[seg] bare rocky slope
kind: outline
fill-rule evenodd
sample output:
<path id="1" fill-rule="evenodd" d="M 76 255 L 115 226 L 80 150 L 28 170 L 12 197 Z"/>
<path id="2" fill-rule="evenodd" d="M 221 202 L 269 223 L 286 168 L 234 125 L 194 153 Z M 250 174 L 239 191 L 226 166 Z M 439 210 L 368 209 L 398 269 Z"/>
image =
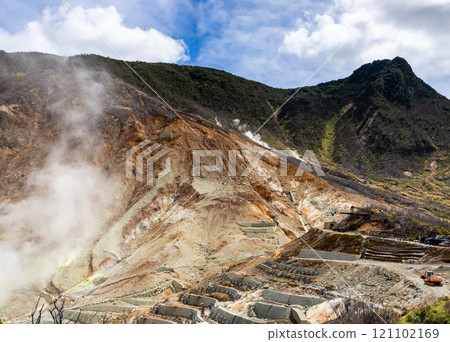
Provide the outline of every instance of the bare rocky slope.
<path id="1" fill-rule="evenodd" d="M 177 115 L 158 99 L 115 76 L 83 66 L 80 61 L 45 55 L 2 55 L 0 94 L 0 243 L 1 256 L 21 270 L 21 277 L 16 277 L 11 266 L 3 276 L 0 318 L 25 323 L 39 295 L 43 296 L 48 305 L 61 294 L 66 300 L 67 320 L 81 308 L 88 317 L 97 311 L 111 313 L 110 322 L 116 322 L 114 314 L 126 313 L 129 321 L 160 319 L 181 323 L 195 321 L 230 323 L 245 319 L 256 322 L 325 321 L 333 318 L 333 305 L 342 305 L 349 286 L 358 288 L 354 295 L 363 300 L 370 296 L 376 304 L 389 298 L 383 289 L 370 294 L 370 289 L 386 280 L 385 287 L 396 286 L 404 292 L 394 302 L 398 310 L 438 296 L 438 292 L 416 284 L 404 272 L 415 272 L 418 266 L 399 272 L 388 264 L 346 264 L 330 265 L 322 260 L 311 262 L 298 260 L 296 255 L 283 253 L 294 246 L 302 246 L 303 235 L 312 229 L 322 229 L 327 221 L 340 222 L 348 217 L 348 211 L 365 206 L 389 205 L 378 189 L 328 173 L 324 178 L 309 172 L 298 172 L 299 159 L 290 158 L 286 176 L 280 173 L 280 156 L 237 133 L 215 125 L 196 116 L 182 112 Z M 127 164 L 132 177 L 126 177 L 127 152 L 146 140 L 153 144 L 160 144 L 145 160 L 164 148 L 170 148 L 169 152 L 154 162 L 153 184 L 135 179 L 141 173 L 146 177 L 149 171 L 145 162 L 141 168 L 136 152 Z M 194 150 L 223 151 L 223 169 L 219 172 L 201 168 L 198 175 L 193 174 L 193 154 Z M 264 297 L 268 289 L 315 298 L 322 307 L 316 308 L 310 303 L 291 306 Z M 208 308 L 208 315 L 201 314 L 208 304 L 191 311 L 190 299 L 179 295 L 213 296 L 225 301 Z M 293 266 L 321 272 L 314 280 L 294 276 Z M 262 267 L 268 259 L 292 267 L 284 270 L 282 265 L 268 271 Z M 355 274 L 366 277 L 360 281 L 352 279 L 337 286 L 342 279 Z M 250 160 L 259 154 L 264 154 L 255 169 Z M 214 158 L 202 157 L 202 164 L 214 165 Z M 339 251 L 339 245 L 327 249 Z M 448 293 L 447 283 L 441 293 Z M 170 172 L 161 174 L 169 166 Z M 448 273 L 448 267 L 439 269 Z"/>
<path id="2" fill-rule="evenodd" d="M 433 160 L 436 164 L 437 177 L 448 185 L 448 173 L 450 101 L 417 77 L 408 62 L 399 56 L 390 60 L 379 60 L 363 65 L 346 78 L 300 89 L 293 97 L 259 132 L 266 141 L 275 146 L 286 145 L 302 151 L 313 150 L 323 162 L 335 164 L 367 177 L 404 177 L 404 170 L 418 177 Z M 254 131 L 262 125 L 288 97 L 294 93 L 295 89 L 276 89 L 214 69 L 158 63 L 130 62 L 131 66 L 153 87 L 159 90 L 165 99 L 182 111 L 194 113 L 212 121 L 216 118 L 226 127 L 233 128 L 233 120 L 237 119 L 250 130 Z M 95 70 L 104 70 L 144 91 L 149 89 L 123 62 L 93 55 L 74 57 L 74 62 L 78 61 Z"/>

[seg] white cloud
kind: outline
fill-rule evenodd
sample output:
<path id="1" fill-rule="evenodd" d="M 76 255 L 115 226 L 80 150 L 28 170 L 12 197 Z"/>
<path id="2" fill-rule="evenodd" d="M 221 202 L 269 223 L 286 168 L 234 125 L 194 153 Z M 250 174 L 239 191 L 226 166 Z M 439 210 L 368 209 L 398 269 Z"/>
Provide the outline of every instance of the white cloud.
<path id="1" fill-rule="evenodd" d="M 351 36 L 354 37 L 339 52 L 307 85 L 311 85 L 348 76 L 357 68 L 376 59 L 403 57 L 410 63 L 417 75 L 440 92 L 450 97 L 450 50 L 446 48 L 450 43 L 450 0 L 410 1 L 390 0 L 370 21 L 364 28 L 361 27 L 385 0 L 339 0 L 309 1 L 269 0 L 262 2 L 247 0 L 223 3 L 215 0 L 207 0 L 199 7 L 198 32 L 206 32 L 196 63 L 203 65 L 223 69 L 238 75 L 278 87 L 298 87 L 341 45 Z"/>
<path id="2" fill-rule="evenodd" d="M 79 6 L 74 8 L 75 14 L 66 6 L 62 6 L 58 9 L 45 9 L 40 19 L 28 23 L 24 29 L 13 34 L 0 29 L 0 48 L 10 52 L 19 51 L 38 51 L 52 53 L 60 55 L 71 55 L 85 53 L 93 53 L 118 58 L 108 46 L 104 44 L 88 25 L 79 18 L 77 14 L 90 24 L 111 47 L 125 60 L 138 60 L 152 62 L 175 62 L 188 60 L 187 48 L 182 40 L 176 40 L 152 28 L 145 30 L 138 27 L 132 28 L 124 26 L 123 19 L 119 14 L 114 6 L 103 8 L 84 8 Z"/>
<path id="3" fill-rule="evenodd" d="M 324 12 L 315 15 L 306 20 L 298 20 L 295 28 L 286 32 L 279 52 L 294 55 L 301 59 L 316 59 L 322 62 L 351 37 L 351 39 L 333 59 L 331 63 L 334 70 L 344 70 L 349 73 L 348 66 L 356 67 L 361 64 L 370 62 L 376 59 L 390 59 L 396 56 L 404 57 L 410 62 L 417 73 L 426 80 L 430 80 L 438 75 L 446 78 L 450 77 L 450 50 L 442 47 L 450 46 L 450 37 L 448 33 L 450 29 L 450 0 L 435 0 L 427 1 L 411 0 L 406 2 L 390 1 L 378 13 L 377 10 L 384 1 L 360 0 L 334 0 Z"/>
<path id="4" fill-rule="evenodd" d="M 286 55 L 280 57 L 279 48 L 285 32 L 284 25 L 295 25 L 296 18 L 308 7 L 317 6 L 307 1 L 275 0 L 260 2 L 250 0 L 223 2 L 209 0 L 202 3 L 199 7 L 199 11 L 197 28 L 199 33 L 204 35 L 197 62 L 202 65 L 222 69 L 252 79 L 273 85 L 286 86 L 286 78 L 292 78 L 292 65 Z M 299 83 L 297 73 L 295 85 Z"/>

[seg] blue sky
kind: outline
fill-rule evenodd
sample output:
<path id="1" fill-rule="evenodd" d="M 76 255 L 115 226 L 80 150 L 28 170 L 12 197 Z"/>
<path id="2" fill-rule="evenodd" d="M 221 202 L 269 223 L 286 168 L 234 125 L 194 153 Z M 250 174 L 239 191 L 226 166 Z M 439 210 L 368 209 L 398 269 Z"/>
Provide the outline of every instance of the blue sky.
<path id="1" fill-rule="evenodd" d="M 61 1 L 55 0 L 9 1 L 0 0 L 0 48 L 9 51 L 39 51 L 67 55 L 82 53 L 96 53 L 118 58 L 90 29 L 86 22 L 112 47 L 126 60 L 160 61 L 217 68 L 276 87 L 296 87 L 302 85 L 318 67 L 339 49 L 334 56 L 306 85 L 310 85 L 325 81 L 345 77 L 362 64 L 378 59 L 399 56 L 406 58 L 418 75 L 444 95 L 450 96 L 450 0 L 390 0 L 383 6 L 384 0 L 329 0 L 319 1 L 253 0 L 231 1 L 197 0 L 133 0 L 127 1 L 105 0 L 98 1 L 68 0 L 75 14 Z"/>

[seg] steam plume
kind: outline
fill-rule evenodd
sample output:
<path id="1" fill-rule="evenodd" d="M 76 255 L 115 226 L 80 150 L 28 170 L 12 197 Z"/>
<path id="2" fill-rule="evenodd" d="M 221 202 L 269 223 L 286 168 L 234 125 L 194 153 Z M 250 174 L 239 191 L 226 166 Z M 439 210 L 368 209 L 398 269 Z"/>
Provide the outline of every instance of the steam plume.
<path id="1" fill-rule="evenodd" d="M 0 216 L 0 233 L 3 233 L 3 241 L 0 241 L 0 260 L 2 264 L 2 271 L 0 275 L 0 305 L 5 303 L 12 291 L 33 286 L 42 286 L 49 280 L 53 272 L 98 229 L 100 221 L 116 192 L 111 180 L 104 175 L 94 164 L 95 158 L 101 138 L 95 128 L 104 113 L 103 108 L 103 101 L 105 97 L 105 86 L 108 82 L 108 77 L 104 75 L 93 75 L 84 69 L 73 69 L 73 80 L 68 88 L 60 89 L 57 101 L 51 104 L 48 109 L 61 115 L 63 126 L 60 140 L 53 147 L 44 168 L 33 172 L 28 176 L 26 188 L 33 194 L 23 201 L 5 205 Z"/>

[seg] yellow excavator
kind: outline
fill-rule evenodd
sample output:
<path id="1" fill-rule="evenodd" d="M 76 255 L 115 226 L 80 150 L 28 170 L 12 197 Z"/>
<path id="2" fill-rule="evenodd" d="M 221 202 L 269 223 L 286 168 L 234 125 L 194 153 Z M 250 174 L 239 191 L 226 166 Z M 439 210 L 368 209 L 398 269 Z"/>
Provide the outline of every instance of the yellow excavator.
<path id="1" fill-rule="evenodd" d="M 426 273 L 421 275 L 421 278 L 424 279 L 425 284 L 433 286 L 442 286 L 442 277 L 437 275 L 434 275 L 433 271 L 427 271 Z"/>

